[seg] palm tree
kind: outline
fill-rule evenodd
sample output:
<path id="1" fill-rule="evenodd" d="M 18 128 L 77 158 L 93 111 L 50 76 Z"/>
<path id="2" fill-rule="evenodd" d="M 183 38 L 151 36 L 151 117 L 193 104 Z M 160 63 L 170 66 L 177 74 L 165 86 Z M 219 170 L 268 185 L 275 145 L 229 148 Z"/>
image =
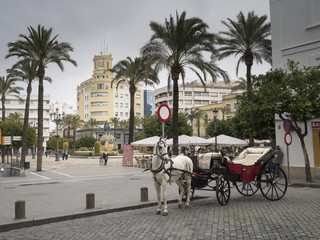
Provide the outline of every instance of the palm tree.
<path id="1" fill-rule="evenodd" d="M 267 18 L 266 14 L 260 17 L 254 14 L 254 11 L 248 13 L 247 19 L 242 12 L 239 13 L 236 21 L 232 20 L 228 17 L 228 22 L 222 20 L 222 24 L 228 28 L 228 31 L 223 31 L 219 32 L 219 37 L 218 41 L 221 46 L 218 50 L 219 52 L 219 60 L 233 55 L 240 56 L 236 68 L 236 72 L 237 76 L 240 63 L 244 62 L 247 68 L 246 74 L 247 82 L 247 90 L 251 90 L 252 85 L 251 82 L 251 70 L 254 60 L 258 63 L 262 63 L 262 59 L 271 64 L 271 39 L 269 39 L 271 33 L 270 29 L 271 27 L 270 23 L 266 23 Z"/>
<path id="2" fill-rule="evenodd" d="M 8 72 L 11 76 L 17 79 L 17 81 L 22 81 L 27 83 L 27 93 L 25 105 L 24 123 L 23 128 L 23 132 L 22 139 L 27 139 L 28 133 L 29 114 L 30 104 L 30 98 L 32 90 L 32 85 L 34 81 L 38 78 L 37 68 L 37 64 L 35 61 L 23 60 L 21 61 L 20 61 L 14 65 L 12 67 Z M 27 141 L 22 141 L 21 162 L 21 166 L 24 166 L 27 148 Z M 45 79 L 51 83 L 52 82 L 51 78 L 47 77 L 44 77 L 44 81 Z"/>
<path id="3" fill-rule="evenodd" d="M 85 124 L 86 128 L 91 130 L 91 136 L 93 136 L 93 131 L 95 127 L 99 126 L 99 125 L 96 119 L 92 118 L 90 118 Z"/>
<path id="4" fill-rule="evenodd" d="M 129 86 L 130 98 L 130 104 L 129 127 L 129 144 L 133 141 L 134 127 L 134 106 L 135 94 L 137 90 L 137 84 L 143 83 L 146 85 L 152 86 L 159 83 L 159 79 L 158 79 L 156 71 L 151 67 L 151 62 L 145 57 L 138 57 L 133 60 L 129 57 L 127 57 L 126 60 L 121 60 L 113 67 L 112 72 L 116 73 L 116 77 L 111 81 L 111 88 L 114 82 L 116 85 L 116 89 L 121 83 L 128 82 Z"/>
<path id="5" fill-rule="evenodd" d="M 120 127 L 123 131 L 123 143 L 126 144 L 125 141 L 125 131 L 129 128 L 129 124 L 128 120 L 121 120 L 120 122 L 119 120 L 119 125 Z"/>
<path id="6" fill-rule="evenodd" d="M 37 156 L 37 171 L 42 171 L 43 139 L 43 95 L 44 89 L 43 82 L 45 74 L 45 69 L 49 63 L 56 63 L 61 70 L 64 70 L 63 62 L 66 61 L 71 63 L 75 66 L 77 66 L 76 62 L 72 60 L 69 54 L 73 49 L 69 43 L 65 42 L 60 43 L 56 40 L 58 35 L 52 37 L 52 28 L 46 30 L 44 26 L 38 25 L 37 30 L 32 27 L 28 27 L 29 36 L 21 34 L 18 36 L 23 39 L 15 42 L 8 43 L 9 51 L 8 55 L 5 57 L 8 58 L 14 56 L 36 62 L 38 67 L 37 71 L 39 80 L 38 99 L 38 134 L 37 149 L 38 147 Z"/>
<path id="7" fill-rule="evenodd" d="M 116 129 L 119 123 L 120 119 L 117 117 L 112 117 L 114 118 L 110 118 L 110 121 L 113 126 L 114 130 L 114 137 L 116 140 Z"/>
<path id="8" fill-rule="evenodd" d="M 67 114 L 63 117 L 61 125 L 63 128 L 66 127 L 67 127 L 68 131 L 67 138 L 70 143 L 70 132 L 72 125 L 73 115 L 71 114 Z"/>
<path id="9" fill-rule="evenodd" d="M 6 121 L 8 121 L 16 123 L 22 123 L 23 115 L 22 113 L 18 112 L 13 112 L 15 113 L 10 113 L 7 118 Z"/>
<path id="10" fill-rule="evenodd" d="M 142 54 L 151 58 L 156 65 L 156 69 L 159 70 L 165 68 L 168 70 L 168 84 L 170 87 L 170 77 L 173 82 L 173 154 L 178 155 L 178 114 L 179 96 L 178 81 L 181 74 L 183 84 L 185 77 L 185 69 L 187 68 L 194 72 L 204 85 L 207 79 L 208 73 L 212 78 L 213 83 L 220 75 L 226 82 L 228 79 L 228 75 L 224 71 L 217 67 L 213 61 L 205 61 L 203 55 L 204 51 L 215 55 L 217 52 L 214 46 L 216 39 L 215 35 L 207 32 L 208 26 L 200 19 L 195 17 L 187 19 L 185 11 L 180 16 L 176 12 L 176 22 L 171 15 L 169 20 L 166 19 L 164 25 L 151 21 L 150 26 L 153 31 L 150 41 L 141 49 Z"/>
<path id="11" fill-rule="evenodd" d="M 201 110 L 199 110 L 195 112 L 195 117 L 197 121 L 197 134 L 199 138 L 200 136 L 200 120 L 204 118 L 205 114 L 205 112 Z"/>
<path id="12" fill-rule="evenodd" d="M 85 121 L 81 120 L 79 115 L 72 115 L 71 124 L 71 126 L 73 130 L 73 146 L 75 151 L 76 147 L 76 129 L 81 127 L 82 125 L 83 127 L 84 122 Z"/>
<path id="13" fill-rule="evenodd" d="M 1 77 L 0 75 L 0 94 L 2 105 L 2 121 L 5 121 L 5 108 L 6 96 L 10 94 L 16 94 L 15 96 L 20 99 L 19 95 L 21 90 L 23 90 L 23 88 L 15 85 L 16 83 L 16 79 L 12 78 L 9 74 L 7 77 Z"/>

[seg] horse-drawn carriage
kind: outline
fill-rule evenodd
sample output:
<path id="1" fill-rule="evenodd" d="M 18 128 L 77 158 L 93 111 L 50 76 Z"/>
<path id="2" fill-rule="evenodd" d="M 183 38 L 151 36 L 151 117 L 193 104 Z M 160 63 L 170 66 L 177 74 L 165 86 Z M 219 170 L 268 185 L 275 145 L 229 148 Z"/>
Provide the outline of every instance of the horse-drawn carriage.
<path id="1" fill-rule="evenodd" d="M 216 191 L 217 200 L 222 205 L 226 205 L 230 197 L 230 181 L 239 193 L 245 196 L 252 196 L 260 189 L 263 196 L 269 200 L 275 201 L 280 199 L 285 195 L 287 188 L 287 178 L 285 173 L 280 167 L 279 170 L 280 174 L 277 177 L 276 168 L 272 161 L 274 156 L 272 148 L 247 148 L 231 161 L 228 157 L 224 157 L 217 153 L 208 153 L 192 157 L 194 165 L 193 173 L 189 173 L 192 175 L 191 190 L 190 196 L 193 197 L 195 190 L 212 190 Z M 210 185 L 215 181 L 215 186 Z"/>
<path id="2" fill-rule="evenodd" d="M 274 156 L 272 148 L 247 148 L 231 161 L 229 158 L 221 156 L 219 153 L 214 153 L 199 154 L 190 158 L 185 156 L 178 156 L 172 159 L 169 158 L 165 140 L 161 140 L 155 145 L 154 154 L 150 171 L 152 172 L 158 199 L 158 206 L 157 213 L 161 213 L 160 187 L 162 186 L 163 190 L 164 206 L 164 214 L 167 215 L 166 190 L 166 186 L 169 181 L 175 181 L 179 187 L 179 196 L 178 205 L 181 207 L 183 197 L 185 197 L 187 207 L 194 194 L 195 190 L 204 190 L 215 191 L 218 202 L 222 205 L 226 205 L 230 197 L 230 181 L 239 193 L 245 196 L 252 196 L 260 189 L 263 196 L 269 200 L 274 201 L 281 199 L 285 195 L 287 188 L 287 178 L 285 172 L 280 168 L 273 164 L 272 160 Z"/>

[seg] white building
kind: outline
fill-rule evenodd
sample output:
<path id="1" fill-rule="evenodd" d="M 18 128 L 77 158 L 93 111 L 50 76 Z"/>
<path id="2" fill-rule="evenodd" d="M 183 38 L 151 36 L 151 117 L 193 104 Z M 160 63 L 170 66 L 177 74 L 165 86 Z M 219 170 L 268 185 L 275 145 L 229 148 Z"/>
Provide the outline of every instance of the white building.
<path id="1" fill-rule="evenodd" d="M 272 45 L 272 52 L 273 68 L 286 68 L 287 59 L 289 59 L 300 62 L 301 66 L 320 65 L 320 0 L 270 0 L 271 25 Z M 292 137 L 292 144 L 288 148 L 284 140 L 285 132 L 282 120 L 276 118 L 276 141 L 284 153 L 284 160 L 283 164 L 285 170 L 289 165 L 291 177 L 298 178 L 305 178 L 304 157 L 299 139 L 295 133 L 291 133 Z M 307 125 L 308 129 L 308 134 L 305 138 L 310 165 L 313 178 L 320 178 L 320 118 L 309 120 Z M 290 143 L 290 138 L 285 140 Z M 300 126 L 304 129 L 304 126 Z"/>
<path id="2" fill-rule="evenodd" d="M 226 84 L 222 81 L 215 83 L 210 82 L 206 83 L 206 89 L 200 81 L 192 81 L 194 82 L 187 83 L 183 86 L 181 83 L 179 86 L 179 111 L 185 111 L 186 108 L 190 108 L 208 105 L 220 103 L 222 102 L 222 98 L 223 96 L 231 94 L 233 88 L 237 83 L 231 82 L 230 84 Z M 167 87 L 165 87 L 155 90 L 155 107 L 156 111 L 161 104 L 165 104 L 169 106 L 169 108 L 173 109 L 173 95 L 172 93 L 173 89 L 172 85 L 169 93 Z"/>
<path id="3" fill-rule="evenodd" d="M 27 96 L 25 95 L 19 95 L 23 100 L 24 101 L 20 101 L 19 99 L 12 95 L 7 95 L 6 98 L 5 104 L 6 116 L 7 116 L 11 113 L 17 112 L 22 114 L 23 118 L 25 114 L 25 100 Z M 43 146 L 46 147 L 46 141 L 49 140 L 49 124 L 50 114 L 49 116 L 50 110 L 50 96 L 48 95 L 44 95 L 43 108 L 43 133 L 44 141 Z M 30 98 L 29 120 L 29 125 L 32 127 L 36 127 L 38 123 L 38 96 L 36 95 L 31 95 Z M 1 116 L 1 112 L 0 110 L 0 114 Z M 1 105 L 0 108 L 1 110 Z"/>

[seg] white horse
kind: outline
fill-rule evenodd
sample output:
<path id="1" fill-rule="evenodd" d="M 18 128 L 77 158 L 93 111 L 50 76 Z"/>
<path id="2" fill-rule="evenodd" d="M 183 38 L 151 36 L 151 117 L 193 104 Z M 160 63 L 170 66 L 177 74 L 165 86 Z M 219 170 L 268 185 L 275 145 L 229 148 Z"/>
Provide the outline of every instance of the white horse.
<path id="1" fill-rule="evenodd" d="M 162 188 L 163 199 L 164 205 L 163 214 L 164 216 L 168 215 L 167 204 L 167 182 L 176 182 L 179 187 L 180 191 L 178 202 L 178 207 L 181 208 L 182 204 L 182 199 L 186 190 L 186 196 L 185 208 L 188 208 L 190 203 L 191 178 L 191 174 L 193 170 L 193 162 L 189 157 L 180 155 L 176 157 L 171 160 L 168 155 L 168 146 L 165 139 L 160 138 L 160 139 L 154 148 L 154 153 L 150 170 L 152 174 L 157 195 L 158 204 L 156 213 L 160 215 L 162 207 L 161 198 L 161 186 Z M 183 180 L 185 180 L 186 184 L 186 189 L 185 188 L 185 183 L 184 185 Z"/>

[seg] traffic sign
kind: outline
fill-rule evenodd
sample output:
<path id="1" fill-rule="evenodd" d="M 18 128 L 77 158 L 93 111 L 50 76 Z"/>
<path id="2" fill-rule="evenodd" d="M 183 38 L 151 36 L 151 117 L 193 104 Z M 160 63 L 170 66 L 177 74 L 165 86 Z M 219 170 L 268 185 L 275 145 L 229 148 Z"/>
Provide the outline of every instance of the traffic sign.
<path id="1" fill-rule="evenodd" d="M 286 119 L 283 123 L 283 127 L 286 132 L 290 132 L 292 129 L 292 122 L 288 119 Z"/>
<path id="2" fill-rule="evenodd" d="M 2 137 L 1 141 L 2 145 L 11 145 L 11 136 L 2 136 Z"/>
<path id="3" fill-rule="evenodd" d="M 159 106 L 157 113 L 160 120 L 160 121 L 165 122 L 166 122 L 170 119 L 171 113 L 170 108 L 165 104 L 163 104 Z"/>
<path id="4" fill-rule="evenodd" d="M 287 146 L 291 145 L 292 141 L 292 137 L 290 133 L 288 132 L 287 132 L 284 137 L 284 140 Z"/>
<path id="5" fill-rule="evenodd" d="M 22 136 L 13 136 L 13 141 L 22 141 Z"/>

